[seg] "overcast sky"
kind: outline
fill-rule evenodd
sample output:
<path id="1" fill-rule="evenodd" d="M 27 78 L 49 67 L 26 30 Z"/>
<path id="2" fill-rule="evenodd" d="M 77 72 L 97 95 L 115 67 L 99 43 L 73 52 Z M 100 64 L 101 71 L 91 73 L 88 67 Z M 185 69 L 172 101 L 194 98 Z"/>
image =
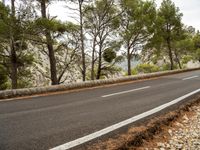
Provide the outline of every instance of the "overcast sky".
<path id="1" fill-rule="evenodd" d="M 196 29 L 200 30 L 200 0 L 172 0 L 175 4 L 176 6 L 180 8 L 180 12 L 183 13 L 183 21 L 186 25 L 195 27 Z M 159 6 L 162 1 L 163 0 L 156 0 L 157 5 Z"/>
<path id="2" fill-rule="evenodd" d="M 200 0 L 172 0 L 175 4 L 176 6 L 180 8 L 180 10 L 183 14 L 183 21 L 186 25 L 195 27 L 196 29 L 200 30 Z M 58 19 L 65 21 L 67 20 L 69 21 L 73 20 L 69 17 L 72 16 L 77 16 L 66 8 L 66 4 L 67 5 L 63 0 L 55 0 L 56 1 L 52 3 L 54 4 L 49 6 L 50 10 L 48 11 L 50 12 L 52 16 L 57 16 Z M 159 7 L 162 0 L 155 0 L 158 7 Z M 10 3 L 10 0 L 4 0 L 8 3 Z M 68 4 L 69 8 L 72 4 L 69 4 L 68 2 Z M 1 1 L 3 0 L 0 0 Z"/>
<path id="3" fill-rule="evenodd" d="M 183 21 L 186 25 L 195 27 L 196 29 L 200 30 L 200 0 L 172 0 L 175 4 L 176 6 L 180 8 L 180 11 L 184 14 L 183 19 Z M 66 3 L 61 1 L 57 2 L 53 2 L 55 3 L 50 7 L 50 11 L 53 16 L 58 16 L 59 19 L 64 20 L 71 20 L 68 14 L 72 12 L 68 10 L 63 6 L 66 6 Z M 162 0 L 155 0 L 158 7 L 159 7 Z M 69 15 L 74 16 L 74 14 L 71 14 Z M 68 6 L 70 6 L 69 3 Z"/>

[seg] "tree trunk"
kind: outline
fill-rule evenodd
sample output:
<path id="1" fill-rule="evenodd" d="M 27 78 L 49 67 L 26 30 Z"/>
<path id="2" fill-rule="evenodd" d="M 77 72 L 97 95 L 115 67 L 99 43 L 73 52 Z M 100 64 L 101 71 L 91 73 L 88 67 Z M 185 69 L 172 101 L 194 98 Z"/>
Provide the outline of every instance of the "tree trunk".
<path id="1" fill-rule="evenodd" d="M 47 44 L 48 51 L 49 55 L 48 54 L 49 58 L 50 66 L 51 77 L 52 85 L 54 85 L 58 84 L 57 74 L 56 65 L 56 61 L 53 47 L 53 43 L 52 45 L 53 41 L 50 33 L 47 29 L 45 32 L 45 33 Z M 42 18 L 46 18 L 44 19 L 48 18 L 46 16 L 46 2 L 45 0 L 41 0 L 41 10 Z"/>
<path id="2" fill-rule="evenodd" d="M 95 51 L 96 41 L 96 36 L 95 34 L 93 41 L 92 55 L 91 68 L 91 80 L 94 80 L 95 76 L 94 78 L 95 74 L 94 76 L 94 71 L 95 57 L 94 59 L 95 55 Z"/>
<path id="3" fill-rule="evenodd" d="M 17 89 L 18 85 L 17 80 L 18 80 L 17 75 L 17 67 L 18 69 L 17 62 L 17 56 L 15 46 L 15 41 L 13 27 L 14 27 L 15 13 L 15 0 L 11 0 L 11 11 L 12 15 L 11 13 L 12 20 L 10 30 L 10 46 L 11 54 L 10 58 L 11 66 L 11 75 L 12 89 Z"/>
<path id="4" fill-rule="evenodd" d="M 100 79 L 101 75 L 101 71 L 102 67 L 101 69 L 102 61 L 102 43 L 100 43 L 99 49 L 99 53 L 98 66 L 97 70 L 98 68 L 97 73 L 96 79 L 98 79 L 96 80 Z"/>
<path id="5" fill-rule="evenodd" d="M 128 74 L 130 77 L 131 73 L 131 58 L 130 49 L 128 45 L 127 56 L 127 61 L 128 65 L 127 63 L 128 69 Z"/>
<path id="6" fill-rule="evenodd" d="M 79 5 L 80 19 L 80 32 L 81 42 L 81 46 L 82 60 L 82 80 L 85 81 L 86 79 L 86 70 L 85 57 L 84 42 L 83 27 L 83 17 L 82 8 L 83 0 L 79 0 Z"/>
<path id="7" fill-rule="evenodd" d="M 177 51 L 175 49 L 175 56 L 180 69 L 182 69 L 182 66 L 179 58 L 178 57 Z"/>
<path id="8" fill-rule="evenodd" d="M 100 55 L 101 55 L 101 53 L 99 54 L 100 58 L 99 56 L 98 67 L 96 79 L 99 80 L 101 75 L 101 61 L 102 59 Z"/>
<path id="9" fill-rule="evenodd" d="M 18 86 L 17 79 L 18 81 L 17 76 L 17 67 L 18 69 L 17 62 L 17 57 L 15 49 L 15 45 L 13 44 L 15 44 L 13 39 L 12 38 L 10 43 L 11 47 L 11 55 L 10 60 L 11 58 L 10 62 L 11 60 L 11 75 L 12 85 L 12 89 L 17 89 Z"/>
<path id="10" fill-rule="evenodd" d="M 168 49 L 168 53 L 170 60 L 170 69 L 173 70 L 174 68 L 173 56 L 172 52 L 170 39 L 168 37 L 167 42 Z"/>
<path id="11" fill-rule="evenodd" d="M 56 60 L 53 47 L 52 42 L 51 36 L 49 32 L 47 32 L 46 35 L 47 42 L 47 46 L 49 54 L 49 58 L 50 66 L 51 77 L 52 85 L 56 85 L 58 84 L 57 73 L 56 64 Z"/>
<path id="12" fill-rule="evenodd" d="M 95 64 L 94 59 L 94 53 L 92 51 L 92 56 L 91 69 L 91 80 L 94 80 L 94 62 Z"/>

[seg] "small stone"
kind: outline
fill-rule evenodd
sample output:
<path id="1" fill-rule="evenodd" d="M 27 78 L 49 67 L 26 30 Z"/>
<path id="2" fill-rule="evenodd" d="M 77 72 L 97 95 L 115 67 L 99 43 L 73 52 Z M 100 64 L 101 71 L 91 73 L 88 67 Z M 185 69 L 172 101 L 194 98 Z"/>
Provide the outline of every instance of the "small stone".
<path id="1" fill-rule="evenodd" d="M 176 146 L 178 149 L 182 149 L 183 145 L 182 144 L 178 144 Z"/>
<path id="2" fill-rule="evenodd" d="M 160 147 L 165 147 L 165 144 L 163 143 L 157 143 L 157 146 Z"/>
<path id="3" fill-rule="evenodd" d="M 167 146 L 165 147 L 170 148 L 170 145 L 168 144 L 165 145 Z"/>
<path id="4" fill-rule="evenodd" d="M 173 134 L 173 133 L 171 129 L 169 129 L 168 132 L 170 135 L 171 137 Z"/>
<path id="5" fill-rule="evenodd" d="M 173 140 L 171 140 L 169 141 L 170 145 L 173 145 L 174 141 L 173 143 Z"/>
<path id="6" fill-rule="evenodd" d="M 195 142 L 193 144 L 195 145 L 199 145 L 200 147 L 200 142 Z"/>
<path id="7" fill-rule="evenodd" d="M 197 137 L 200 136 L 196 133 L 194 132 L 192 133 L 193 137 Z"/>
<path id="8" fill-rule="evenodd" d="M 197 106 L 193 107 L 191 107 L 191 111 L 193 111 L 189 117 L 186 113 L 182 118 L 182 120 L 176 121 L 174 125 L 172 126 L 167 130 L 168 134 L 166 134 L 166 138 L 165 139 L 165 135 L 160 136 L 162 139 L 169 140 L 163 143 L 162 142 L 158 142 L 156 148 L 152 149 L 155 150 L 196 150 L 200 150 L 200 105 Z M 148 149 L 151 150 L 151 149 L 152 148 Z"/>
<path id="9" fill-rule="evenodd" d="M 183 124 L 182 124 L 178 122 L 177 121 L 176 126 L 183 127 Z"/>

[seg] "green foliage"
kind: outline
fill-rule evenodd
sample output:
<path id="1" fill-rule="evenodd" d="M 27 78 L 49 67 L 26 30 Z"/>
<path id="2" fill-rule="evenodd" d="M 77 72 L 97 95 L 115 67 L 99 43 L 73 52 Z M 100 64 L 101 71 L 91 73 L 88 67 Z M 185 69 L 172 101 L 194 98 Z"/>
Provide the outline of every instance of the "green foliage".
<path id="1" fill-rule="evenodd" d="M 164 64 L 160 67 L 156 65 L 144 63 L 145 64 L 140 64 L 136 66 L 136 67 L 131 70 L 131 74 L 134 75 L 146 73 L 150 73 L 162 71 L 170 70 L 170 63 Z M 178 67 L 179 66 L 175 65 L 175 69 L 178 69 Z"/>
<path id="2" fill-rule="evenodd" d="M 71 22 L 66 22 L 61 25 L 65 26 L 65 31 L 71 33 L 75 32 L 79 32 L 79 27 L 80 29 L 79 25 L 77 25 Z"/>
<path id="3" fill-rule="evenodd" d="M 192 52 L 192 51 L 194 48 L 194 41 L 193 43 L 192 38 L 188 37 L 189 38 L 185 38 L 181 40 L 175 42 L 174 48 L 179 50 L 180 53 L 185 54 Z"/>
<path id="4" fill-rule="evenodd" d="M 122 17 L 120 35 L 122 39 L 124 48 L 126 48 L 126 53 L 128 65 L 128 73 L 130 76 L 131 70 L 131 63 L 130 65 L 131 60 L 136 53 L 141 49 L 142 45 L 143 45 L 150 39 L 153 34 L 154 30 L 154 24 L 156 17 L 156 7 L 154 1 L 130 0 L 122 0 L 121 2 L 121 6 L 124 11 L 123 10 Z"/>
<path id="5" fill-rule="evenodd" d="M 116 57 L 116 53 L 113 49 L 109 48 L 108 48 L 104 50 L 103 57 L 106 62 L 111 63 Z"/>
<path id="6" fill-rule="evenodd" d="M 200 48 L 200 33 L 198 32 L 195 36 L 193 40 L 194 40 L 194 45 L 196 49 Z"/>
<path id="7" fill-rule="evenodd" d="M 131 70 L 131 75 L 137 75 L 138 73 L 137 69 L 135 68 Z M 127 73 L 126 75 L 128 75 Z"/>
<path id="8" fill-rule="evenodd" d="M 129 74 L 135 75 L 135 74 L 156 72 L 162 70 L 170 70 L 170 64 L 165 64 L 161 67 L 156 66 L 159 60 L 167 60 L 163 62 L 175 61 L 175 69 L 177 64 L 180 66 L 194 59 L 200 61 L 200 32 L 195 33 L 195 29 L 192 26 L 186 27 L 181 23 L 182 14 L 171 0 L 163 0 L 160 8 L 156 9 L 156 5 L 154 0 L 122 0 L 118 1 L 112 0 L 105 0 L 83 1 L 75 1 L 81 5 L 82 13 L 83 24 L 78 25 L 70 22 L 62 22 L 53 17 L 48 14 L 47 17 L 41 18 L 38 14 L 37 6 L 41 5 L 40 1 L 30 5 L 30 7 L 26 7 L 25 1 L 19 0 L 20 7 L 16 5 L 16 13 L 12 16 L 11 8 L 4 6 L 0 1 L 0 89 L 9 88 L 11 75 L 12 63 L 14 63 L 17 69 L 18 87 L 20 88 L 33 86 L 33 75 L 32 71 L 37 67 L 38 71 L 42 74 L 46 81 L 49 82 L 49 76 L 51 73 L 49 65 L 46 61 L 51 60 L 50 57 L 51 54 L 55 55 L 55 61 L 52 61 L 56 69 L 56 76 L 60 83 L 71 80 L 70 76 L 79 76 L 84 67 L 80 67 L 83 54 L 81 51 L 82 47 L 85 47 L 86 64 L 88 69 L 92 61 L 91 67 L 96 78 L 107 78 L 112 75 L 116 74 L 121 71 L 115 64 L 124 61 L 124 55 L 128 60 L 135 59 L 141 59 L 141 54 L 145 63 L 132 69 L 130 64 Z M 16 54 L 15 62 L 12 60 L 11 54 L 12 46 L 14 47 Z M 84 31 L 84 37 L 80 37 L 81 29 Z M 46 2 L 46 6 L 51 4 L 50 0 L 42 2 Z M 87 72 L 89 77 L 92 73 Z M 171 50 L 171 57 L 169 53 Z"/>
<path id="9" fill-rule="evenodd" d="M 135 71 L 136 69 L 137 73 L 149 73 L 156 72 L 160 71 L 160 68 L 158 66 L 151 64 L 138 64 L 140 65 L 136 66 Z"/>
<path id="10" fill-rule="evenodd" d="M 123 70 L 119 67 L 115 66 L 106 66 L 108 67 L 104 67 L 102 70 L 100 79 L 101 78 L 102 79 L 108 78 L 113 75 L 117 74 Z"/>
<path id="11" fill-rule="evenodd" d="M 153 58 L 157 58 L 160 59 L 160 56 L 168 56 L 165 58 L 169 58 L 171 66 L 170 68 L 175 70 L 174 65 L 174 61 L 175 59 L 177 63 L 180 62 L 181 56 L 182 58 L 182 54 L 187 54 L 187 50 L 192 47 L 191 41 L 188 40 L 186 35 L 186 31 L 184 31 L 182 22 L 181 21 L 183 15 L 180 11 L 178 7 L 176 7 L 174 3 L 170 0 L 163 0 L 160 7 L 157 12 L 157 16 L 155 24 L 155 28 L 154 35 L 148 43 L 146 47 L 146 54 Z M 152 57 L 153 56 L 154 56 L 157 55 L 156 57 Z M 188 45 L 186 47 L 185 43 L 186 44 Z M 149 53 L 147 52 L 150 51 Z M 154 62 L 155 64 L 155 59 Z"/>
<path id="12" fill-rule="evenodd" d="M 162 1 L 161 6 L 158 11 L 157 26 L 157 31 L 158 31 L 160 36 L 166 40 L 169 38 L 172 40 L 176 40 L 177 37 L 179 37 L 178 31 L 179 32 L 182 26 L 181 19 L 183 15 L 180 11 L 178 7 L 176 7 L 174 3 L 170 0 L 163 0 L 163 3 Z"/>
<path id="13" fill-rule="evenodd" d="M 199 48 L 197 49 L 196 50 L 196 54 L 195 52 L 197 60 L 200 62 L 200 48 Z"/>
<path id="14" fill-rule="evenodd" d="M 186 56 L 183 56 L 182 60 L 182 64 L 187 64 L 189 61 L 193 60 L 193 56 L 189 55 L 184 55 Z"/>
<path id="15" fill-rule="evenodd" d="M 124 62 L 125 59 L 123 55 L 120 55 L 116 57 L 115 60 L 116 63 L 120 63 Z"/>
<path id="16" fill-rule="evenodd" d="M 140 64 L 136 66 L 136 67 L 131 70 L 131 75 L 134 75 L 146 73 L 151 73 L 161 71 L 161 68 L 155 65 L 151 64 L 143 63 L 145 64 Z M 126 75 L 128 75 L 127 72 Z"/>
<path id="17" fill-rule="evenodd" d="M 7 81 L 8 83 L 8 78 L 6 74 L 5 68 L 1 65 L 0 66 L 0 90 L 4 90 L 7 89 L 8 85 L 8 84 Z"/>
<path id="18" fill-rule="evenodd" d="M 163 64 L 161 68 L 162 71 L 166 71 L 171 69 L 171 64 L 169 63 L 165 63 L 167 64 Z M 178 66 L 176 65 L 174 65 L 174 69 L 178 69 Z"/>
<path id="19" fill-rule="evenodd" d="M 18 80 L 18 87 L 21 88 L 29 88 L 35 86 L 33 84 L 34 82 L 33 81 L 34 79 L 31 71 L 27 69 L 26 70 L 22 69 L 20 69 L 20 72 L 18 74 L 19 79 Z"/>
<path id="20" fill-rule="evenodd" d="M 30 46 L 31 44 L 28 38 L 33 34 L 32 25 L 31 21 L 32 22 L 31 18 L 25 18 L 30 14 L 21 9 L 23 7 L 19 7 L 20 13 L 16 13 L 15 17 L 11 15 L 11 10 L 0 3 L 0 63 L 4 69 L 4 75 L 6 75 L 7 80 L 7 84 L 11 85 L 10 81 L 12 81 L 11 76 L 12 70 L 13 72 L 12 65 L 15 64 L 15 69 L 18 71 L 14 74 L 18 77 L 17 78 L 19 85 L 17 85 L 18 88 L 27 87 L 32 81 L 30 68 L 33 64 L 34 58 L 34 52 L 32 51 L 31 50 Z M 10 78 L 10 80 L 7 79 Z M 12 45 L 11 43 L 12 40 Z M 14 52 L 15 54 L 12 53 Z M 14 57 L 14 62 L 13 60 Z"/>
<path id="21" fill-rule="evenodd" d="M 10 10 L 6 7 L 0 2 L 0 38 L 4 38 L 8 38 L 9 28 L 8 24 L 10 23 L 9 12 Z M 2 40 L 4 39 L 0 39 Z"/>
<path id="22" fill-rule="evenodd" d="M 113 4 L 115 2 L 112 0 L 95 0 L 95 2 L 90 4 L 90 5 L 85 6 L 83 11 L 84 17 L 84 25 L 86 29 L 90 29 L 95 28 L 98 30 L 103 30 L 101 29 L 105 28 L 113 30 L 117 29 L 120 25 L 120 16 L 115 14 L 119 11 L 117 7 Z"/>
<path id="23" fill-rule="evenodd" d="M 152 1 L 146 1 L 146 2 L 139 0 L 134 1 L 132 0 L 122 0 L 122 8 L 125 9 L 124 14 L 122 14 L 122 20 L 123 18 L 122 27 L 126 30 L 123 30 L 121 34 L 124 40 L 127 41 L 133 42 L 140 41 L 140 39 L 142 44 L 142 39 L 147 36 L 152 34 L 154 29 L 154 24 L 153 22 L 155 21 L 156 13 L 155 3 Z"/>
<path id="24" fill-rule="evenodd" d="M 40 29 L 45 29 L 49 31 L 56 32 L 64 33 L 65 32 L 69 29 L 73 28 L 74 26 L 71 25 L 73 24 L 64 24 L 60 21 L 55 19 L 50 19 L 52 20 L 45 18 L 38 18 L 35 22 L 36 27 L 38 27 Z"/>
<path id="25" fill-rule="evenodd" d="M 193 39 L 194 45 L 194 58 L 200 62 L 200 35 L 199 30 L 194 37 Z"/>
<path id="26" fill-rule="evenodd" d="M 112 77 L 111 76 L 119 74 L 121 71 L 122 73 L 122 68 L 114 65 L 110 65 L 112 66 L 104 66 L 102 69 L 100 79 L 104 79 Z M 87 80 L 90 80 L 91 79 L 91 75 L 89 71 L 87 73 Z M 96 74 L 97 72 L 97 67 L 94 68 L 94 74 L 95 72 L 94 76 L 98 75 Z"/>

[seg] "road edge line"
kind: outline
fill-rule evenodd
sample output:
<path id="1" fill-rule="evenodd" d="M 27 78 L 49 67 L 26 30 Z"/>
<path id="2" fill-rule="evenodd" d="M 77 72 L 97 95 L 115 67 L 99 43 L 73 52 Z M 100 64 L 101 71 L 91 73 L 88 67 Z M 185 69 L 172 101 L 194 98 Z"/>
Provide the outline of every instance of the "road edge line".
<path id="1" fill-rule="evenodd" d="M 77 139 L 66 143 L 55 147 L 50 149 L 51 150 L 66 150 L 80 145 L 85 143 L 102 136 L 120 128 L 130 124 L 144 118 L 154 114 L 161 111 L 162 110 L 179 102 L 191 96 L 200 92 L 200 89 L 198 89 L 194 91 L 180 97 L 169 102 L 159 106 L 150 110 L 135 116 L 131 118 L 125 120 L 116 124 L 112 125 L 108 127 L 93 133 Z"/>

